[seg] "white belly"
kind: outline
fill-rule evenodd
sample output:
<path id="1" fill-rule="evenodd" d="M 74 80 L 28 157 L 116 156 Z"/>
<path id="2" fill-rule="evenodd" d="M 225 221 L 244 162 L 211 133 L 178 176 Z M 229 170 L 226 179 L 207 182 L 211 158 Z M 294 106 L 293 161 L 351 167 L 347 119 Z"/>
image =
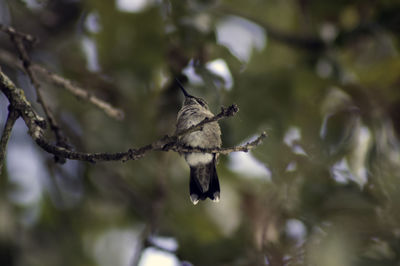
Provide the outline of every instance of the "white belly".
<path id="1" fill-rule="evenodd" d="M 196 166 L 200 164 L 207 164 L 211 162 L 213 158 L 213 156 L 212 154 L 204 153 L 190 153 L 185 155 L 185 158 L 187 162 L 190 166 Z"/>

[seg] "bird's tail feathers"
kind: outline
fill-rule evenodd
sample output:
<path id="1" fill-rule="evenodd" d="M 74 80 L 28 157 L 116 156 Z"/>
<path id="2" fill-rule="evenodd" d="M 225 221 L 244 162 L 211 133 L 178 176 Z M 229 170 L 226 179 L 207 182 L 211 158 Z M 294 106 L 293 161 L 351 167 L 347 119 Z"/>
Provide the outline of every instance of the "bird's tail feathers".
<path id="1" fill-rule="evenodd" d="M 199 171 L 194 167 L 190 167 L 190 181 L 189 185 L 190 189 L 190 197 L 193 204 L 197 204 L 200 200 L 204 200 L 207 198 L 209 198 L 215 202 L 218 202 L 220 198 L 220 187 L 214 159 L 210 163 L 205 165 L 205 171 Z M 208 190 L 204 192 L 199 180 L 203 179 L 198 175 L 204 174 L 211 175 L 207 179 L 211 181 L 209 181 Z"/>

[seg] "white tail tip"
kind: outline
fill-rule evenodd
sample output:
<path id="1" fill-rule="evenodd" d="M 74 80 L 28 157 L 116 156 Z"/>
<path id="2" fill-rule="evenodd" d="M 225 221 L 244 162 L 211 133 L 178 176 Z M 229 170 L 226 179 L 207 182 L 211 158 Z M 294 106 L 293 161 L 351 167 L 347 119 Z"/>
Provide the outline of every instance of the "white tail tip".
<path id="1" fill-rule="evenodd" d="M 198 196 L 195 194 L 191 194 L 190 197 L 191 202 L 195 205 L 199 202 Z"/>
<path id="2" fill-rule="evenodd" d="M 218 192 L 215 192 L 214 195 L 214 199 L 211 201 L 215 202 L 219 202 L 220 200 L 220 196 Z"/>

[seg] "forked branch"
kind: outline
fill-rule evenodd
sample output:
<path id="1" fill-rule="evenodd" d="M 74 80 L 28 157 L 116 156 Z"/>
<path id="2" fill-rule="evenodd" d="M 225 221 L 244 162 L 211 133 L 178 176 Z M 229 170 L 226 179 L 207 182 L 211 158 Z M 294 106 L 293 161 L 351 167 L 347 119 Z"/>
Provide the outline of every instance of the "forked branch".
<path id="1" fill-rule="evenodd" d="M 24 120 L 29 130 L 29 134 L 38 145 L 44 150 L 58 157 L 74 160 L 93 162 L 108 161 L 118 161 L 137 160 L 141 158 L 151 151 L 173 151 L 182 153 L 185 152 L 202 152 L 228 154 L 235 151 L 247 151 L 259 145 L 266 136 L 265 131 L 255 140 L 244 145 L 228 148 L 221 148 L 205 149 L 193 147 L 182 146 L 178 141 L 178 137 L 201 129 L 205 124 L 217 121 L 224 118 L 230 117 L 236 114 L 238 110 L 237 105 L 232 105 L 227 108 L 222 108 L 220 113 L 208 119 L 206 119 L 182 132 L 171 136 L 166 135 L 154 142 L 139 148 L 133 148 L 124 152 L 110 153 L 105 152 L 97 153 L 88 153 L 76 151 L 53 144 L 46 140 L 43 135 L 44 119 L 37 114 L 33 109 L 31 105 L 26 99 L 21 89 L 16 87 L 14 83 L 0 70 L 0 86 L 1 90 L 7 97 L 10 103 Z"/>

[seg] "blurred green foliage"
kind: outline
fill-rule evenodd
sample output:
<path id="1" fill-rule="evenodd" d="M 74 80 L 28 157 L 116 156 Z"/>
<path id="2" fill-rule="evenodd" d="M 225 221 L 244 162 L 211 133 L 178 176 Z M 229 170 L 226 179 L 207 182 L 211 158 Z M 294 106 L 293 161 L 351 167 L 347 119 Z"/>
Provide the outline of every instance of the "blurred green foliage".
<path id="1" fill-rule="evenodd" d="M 173 77 L 179 77 L 193 94 L 205 97 L 216 114 L 220 105 L 238 104 L 240 111 L 236 117 L 221 122 L 224 146 L 235 146 L 266 129 L 269 136 L 266 142 L 250 153 L 271 172 L 257 178 L 233 170 L 230 157 L 222 157 L 218 166 L 221 185 L 221 203 L 206 201 L 194 207 L 188 197 L 188 169 L 183 159 L 174 153 L 152 153 L 138 161 L 93 164 L 79 163 L 55 164 L 50 156 L 36 147 L 46 174 L 42 173 L 43 190 L 36 205 L 16 202 L 10 195 L 17 189 L 9 169 L 3 172 L 0 181 L 0 265 L 123 265 L 123 251 L 135 254 L 132 265 L 138 262 L 145 247 L 156 246 L 148 237 L 172 237 L 179 244 L 175 254 L 179 260 L 198 265 L 364 265 L 400 265 L 400 60 L 399 56 L 400 6 L 397 0 L 375 1 L 260 0 L 242 1 L 148 1 L 144 8 L 133 11 L 117 9 L 117 1 L 69 0 L 40 1 L 33 9 L 29 1 L 3 0 L 0 7 L 10 15 L 9 24 L 19 30 L 39 37 L 41 42 L 30 50 L 34 61 L 80 84 L 94 94 L 125 111 L 124 121 L 115 121 L 97 109 L 50 84 L 44 84 L 46 97 L 74 148 L 83 151 L 122 151 L 150 143 L 162 135 L 174 133 L 175 119 L 183 98 L 173 85 Z M 218 23 L 232 15 L 246 19 L 264 29 L 266 41 L 264 49 L 253 49 L 249 61 L 242 61 L 217 39 Z M 221 58 L 228 64 L 234 83 L 232 90 L 227 88 L 220 77 L 207 68 L 206 63 Z M 1 62 L 8 75 L 24 89 L 36 109 L 40 111 L 31 88 L 21 75 Z M 136 232 L 135 244 L 124 245 L 122 235 L 102 246 L 105 235 L 113 230 Z M 88 58 L 84 42 L 90 42 L 98 62 L 98 72 L 88 69 Z M 188 83 L 183 71 L 190 63 L 203 82 Z M 0 35 L 0 49 L 15 52 L 5 34 Z M 96 30 L 87 25 L 90 17 L 95 20 Z M 36 213 L 32 219 L 26 221 L 27 213 Z"/>

